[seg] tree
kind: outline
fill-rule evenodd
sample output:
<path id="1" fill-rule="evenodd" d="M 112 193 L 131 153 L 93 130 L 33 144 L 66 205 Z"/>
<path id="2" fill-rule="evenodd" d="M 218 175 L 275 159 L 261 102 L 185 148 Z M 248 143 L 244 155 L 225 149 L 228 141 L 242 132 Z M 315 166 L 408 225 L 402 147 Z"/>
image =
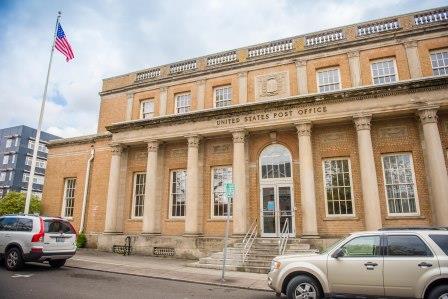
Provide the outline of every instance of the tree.
<path id="1" fill-rule="evenodd" d="M 21 192 L 9 192 L 6 196 L 0 199 L 0 215 L 10 214 L 14 214 L 23 213 L 24 211 L 26 196 L 26 194 Z M 30 214 L 40 213 L 41 209 L 41 203 L 38 197 L 33 195 L 31 198 L 30 209 L 29 208 Z"/>

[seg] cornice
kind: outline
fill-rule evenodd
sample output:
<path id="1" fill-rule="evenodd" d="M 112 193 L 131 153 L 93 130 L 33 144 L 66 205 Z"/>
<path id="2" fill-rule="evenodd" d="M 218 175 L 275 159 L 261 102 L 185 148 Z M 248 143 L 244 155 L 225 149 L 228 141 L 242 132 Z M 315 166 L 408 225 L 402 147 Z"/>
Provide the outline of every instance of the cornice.
<path id="1" fill-rule="evenodd" d="M 421 26 L 407 31 L 397 31 L 385 32 L 380 35 L 371 36 L 352 40 L 344 40 L 337 43 L 327 44 L 323 46 L 318 46 L 307 48 L 297 52 L 293 50 L 272 55 L 248 58 L 245 62 L 238 61 L 202 70 L 189 71 L 156 79 L 149 79 L 138 82 L 134 82 L 130 85 L 114 89 L 99 92 L 100 96 L 110 95 L 115 93 L 128 92 L 136 89 L 165 84 L 187 79 L 200 80 L 202 76 L 234 70 L 238 73 L 247 68 L 257 65 L 272 62 L 276 62 L 288 59 L 297 61 L 308 60 L 307 56 L 328 52 L 329 54 L 333 51 L 347 49 L 347 52 L 354 52 L 349 49 L 357 50 L 361 46 L 369 44 L 381 43 L 386 41 L 395 40 L 397 44 L 402 44 L 409 38 L 424 34 L 428 34 L 434 32 L 445 32 L 445 22 L 438 24 L 434 24 L 430 27 Z M 122 76 L 132 75 L 134 73 L 130 73 Z"/>
<path id="2" fill-rule="evenodd" d="M 222 108 L 216 108 L 191 112 L 191 113 L 162 116 L 149 119 L 136 120 L 112 124 L 105 128 L 112 133 L 143 128 L 155 127 L 163 125 L 173 125 L 192 122 L 209 120 L 211 118 L 219 118 L 232 117 L 246 114 L 257 111 L 269 111 L 275 109 L 282 108 L 286 109 L 302 105 L 344 102 L 350 100 L 361 100 L 388 96 L 407 93 L 410 94 L 417 92 L 435 90 L 447 88 L 448 84 L 448 76 L 440 77 L 429 77 L 397 82 L 389 85 L 375 85 L 352 88 L 334 92 L 293 96 L 286 98 L 245 104 Z"/>
<path id="3" fill-rule="evenodd" d="M 109 132 L 105 132 L 107 133 L 102 133 L 69 138 L 60 139 L 51 141 L 48 144 L 48 148 L 50 148 L 67 145 L 82 144 L 93 143 L 98 140 L 107 139 L 111 139 L 113 135 Z"/>

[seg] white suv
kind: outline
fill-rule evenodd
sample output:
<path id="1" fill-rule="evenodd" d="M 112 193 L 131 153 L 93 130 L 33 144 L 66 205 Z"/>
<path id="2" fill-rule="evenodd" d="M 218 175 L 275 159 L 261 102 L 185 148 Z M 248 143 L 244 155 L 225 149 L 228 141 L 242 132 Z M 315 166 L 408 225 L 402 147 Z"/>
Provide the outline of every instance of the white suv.
<path id="1" fill-rule="evenodd" d="M 61 218 L 35 216 L 33 215 L 8 215 L 0 217 L 0 259 L 4 258 L 6 268 L 12 271 L 20 269 L 25 262 L 43 262 L 48 261 L 52 268 L 59 268 L 63 266 L 66 260 L 74 255 L 76 251 L 76 233 L 72 225 L 67 221 Z"/>
<path id="2" fill-rule="evenodd" d="M 297 298 L 322 298 L 326 296 L 348 295 L 355 296 L 424 298 L 433 299 L 448 299 L 448 231 L 442 228 L 436 229 L 385 229 L 377 231 L 355 233 L 337 243 L 321 254 L 281 256 L 277 257 L 272 261 L 271 270 L 268 276 L 268 285 L 278 294 L 282 293 L 286 294 L 288 299 Z"/>

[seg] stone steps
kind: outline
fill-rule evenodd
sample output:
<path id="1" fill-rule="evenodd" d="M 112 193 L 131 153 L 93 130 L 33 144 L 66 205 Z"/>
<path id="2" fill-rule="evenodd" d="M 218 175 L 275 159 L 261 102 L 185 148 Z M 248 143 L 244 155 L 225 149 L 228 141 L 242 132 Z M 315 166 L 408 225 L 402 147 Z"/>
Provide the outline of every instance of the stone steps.
<path id="1" fill-rule="evenodd" d="M 260 273 L 268 273 L 272 259 L 278 255 L 278 239 L 266 238 L 256 238 L 254 242 L 244 264 L 242 262 L 242 250 L 243 246 L 242 242 L 233 244 L 232 247 L 227 248 L 226 270 Z M 299 254 L 307 254 L 314 253 L 317 251 L 311 248 L 310 244 L 307 243 L 300 239 L 289 239 L 284 254 L 284 255 Z M 190 264 L 190 266 L 212 269 L 222 269 L 222 265 L 224 253 L 223 251 L 220 252 L 212 253 L 209 257 L 202 258 L 197 262 Z"/>

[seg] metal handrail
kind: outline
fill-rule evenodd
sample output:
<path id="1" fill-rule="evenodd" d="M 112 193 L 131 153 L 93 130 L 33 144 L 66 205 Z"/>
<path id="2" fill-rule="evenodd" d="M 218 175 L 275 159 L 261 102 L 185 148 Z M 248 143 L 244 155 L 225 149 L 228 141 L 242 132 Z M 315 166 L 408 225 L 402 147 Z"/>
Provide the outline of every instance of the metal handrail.
<path id="1" fill-rule="evenodd" d="M 245 262 L 253 244 L 255 239 L 257 235 L 258 221 L 258 219 L 255 219 L 245 236 L 242 242 L 242 263 L 246 263 Z"/>
<path id="2" fill-rule="evenodd" d="M 285 251 L 289 238 L 289 218 L 286 218 L 286 220 L 283 226 L 280 234 L 279 243 L 279 255 L 283 255 Z"/>

